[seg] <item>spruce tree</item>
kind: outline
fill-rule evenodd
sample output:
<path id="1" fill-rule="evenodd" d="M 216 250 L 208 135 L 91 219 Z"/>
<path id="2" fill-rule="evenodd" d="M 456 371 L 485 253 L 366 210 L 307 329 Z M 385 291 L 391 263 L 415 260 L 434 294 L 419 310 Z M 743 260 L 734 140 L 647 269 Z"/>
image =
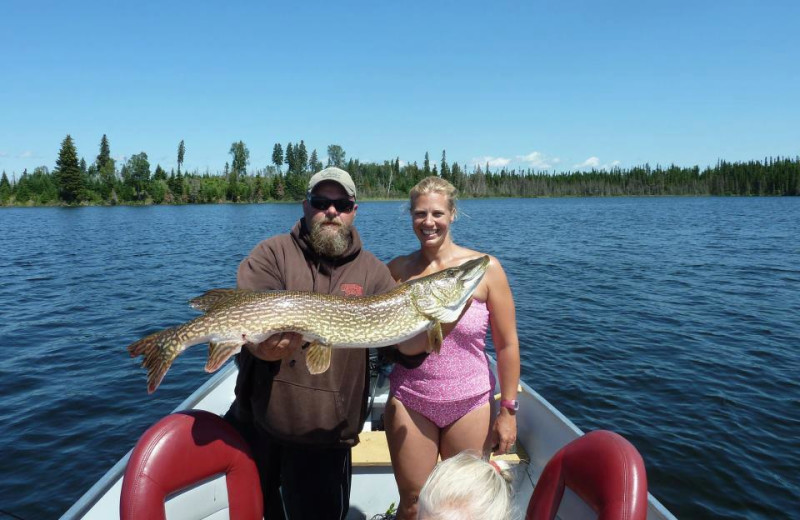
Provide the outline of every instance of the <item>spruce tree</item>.
<path id="1" fill-rule="evenodd" d="M 184 140 L 181 140 L 179 144 L 177 155 L 178 173 L 180 173 L 183 162 L 184 162 L 185 150 Z"/>
<path id="2" fill-rule="evenodd" d="M 106 134 L 103 134 L 100 145 L 100 152 L 96 159 L 97 171 L 105 171 L 106 167 L 110 160 L 110 149 L 108 140 Z"/>
<path id="3" fill-rule="evenodd" d="M 302 173 L 306 171 L 308 163 L 308 155 L 306 147 L 302 139 L 299 145 L 296 150 L 296 154 L 298 173 Z"/>
<path id="4" fill-rule="evenodd" d="M 322 166 L 318 159 L 317 151 L 314 149 L 309 160 L 309 166 L 312 172 L 316 172 L 322 169 Z"/>
<path id="5" fill-rule="evenodd" d="M 62 143 L 56 163 L 56 175 L 59 191 L 59 195 L 61 199 L 69 204 L 77 203 L 83 198 L 84 186 L 82 173 L 81 173 L 77 156 L 77 151 L 70 135 L 67 135 Z"/>
<path id="6" fill-rule="evenodd" d="M 272 154 L 272 161 L 275 165 L 279 171 L 284 162 L 283 151 L 282 147 L 280 143 L 275 143 Z"/>
<path id="7" fill-rule="evenodd" d="M 157 164 L 157 166 L 154 172 L 153 176 L 153 180 L 167 180 L 167 178 L 166 171 L 161 168 L 160 164 Z"/>
<path id="8" fill-rule="evenodd" d="M 291 173 L 295 172 L 295 152 L 293 146 L 291 142 L 288 142 L 286 148 L 285 157 L 285 161 L 287 165 L 287 173 Z"/>
<path id="9" fill-rule="evenodd" d="M 12 191 L 11 186 L 5 171 L 4 170 L 0 179 L 0 202 L 5 203 L 10 197 Z"/>

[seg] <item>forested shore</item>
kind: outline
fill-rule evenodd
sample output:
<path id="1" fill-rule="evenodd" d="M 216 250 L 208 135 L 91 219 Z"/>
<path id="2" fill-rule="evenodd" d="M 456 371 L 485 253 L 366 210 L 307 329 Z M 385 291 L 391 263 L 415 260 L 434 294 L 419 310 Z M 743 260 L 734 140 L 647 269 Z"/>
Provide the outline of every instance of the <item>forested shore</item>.
<path id="1" fill-rule="evenodd" d="M 43 166 L 9 176 L 4 170 L 0 179 L 0 206 L 160 204 L 290 201 L 302 199 L 309 176 L 326 165 L 338 166 L 350 172 L 359 188 L 359 199 L 405 198 L 410 188 L 425 176 L 438 175 L 449 180 L 457 187 L 462 198 L 504 197 L 664 196 L 800 196 L 800 158 L 772 157 L 744 162 L 718 161 L 714 167 L 645 165 L 607 170 L 553 172 L 502 168 L 491 169 L 489 165 L 466 166 L 448 162 L 444 150 L 439 161 L 432 161 L 426 151 L 423 162 L 403 163 L 397 158 L 378 163 L 347 159 L 345 151 L 340 145 L 328 145 L 325 164 L 314 149 L 309 155 L 304 142 L 274 145 L 272 155 L 262 168 L 252 167 L 249 150 L 242 141 L 231 143 L 230 160 L 221 172 L 181 171 L 187 148 L 182 140 L 177 147 L 177 169 L 165 170 L 158 163 L 153 169 L 145 152 L 136 154 L 117 165 L 111 154 L 107 135 L 102 136 L 97 157 L 90 163 L 80 157 L 70 135 L 62 141 L 54 169 Z"/>

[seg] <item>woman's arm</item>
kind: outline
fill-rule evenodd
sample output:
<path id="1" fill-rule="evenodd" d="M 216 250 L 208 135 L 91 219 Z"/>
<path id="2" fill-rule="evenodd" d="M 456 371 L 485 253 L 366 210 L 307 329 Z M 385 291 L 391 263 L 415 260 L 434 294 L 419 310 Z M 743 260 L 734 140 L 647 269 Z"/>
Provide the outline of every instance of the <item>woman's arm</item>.
<path id="1" fill-rule="evenodd" d="M 505 272 L 497 259 L 492 257 L 486 276 L 488 292 L 487 303 L 490 313 L 490 323 L 497 360 L 497 368 L 502 400 L 516 400 L 520 374 L 520 365 L 519 342 L 517 333 L 514 301 Z M 491 443 L 492 447 L 497 446 L 496 453 L 506 453 L 516 440 L 517 429 L 515 412 L 503 407 L 501 407 L 493 426 Z"/>

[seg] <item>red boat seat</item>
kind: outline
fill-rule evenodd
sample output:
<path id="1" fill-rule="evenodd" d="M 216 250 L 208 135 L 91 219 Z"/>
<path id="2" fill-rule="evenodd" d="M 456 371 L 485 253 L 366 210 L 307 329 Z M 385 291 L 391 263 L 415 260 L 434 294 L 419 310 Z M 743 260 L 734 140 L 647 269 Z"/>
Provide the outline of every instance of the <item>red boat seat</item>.
<path id="1" fill-rule="evenodd" d="M 134 447 L 123 478 L 120 505 L 120 516 L 121 520 L 165 519 L 164 501 L 167 496 L 210 477 L 225 473 L 230 519 L 261 519 L 263 514 L 262 497 L 258 472 L 247 445 L 236 430 L 223 419 L 212 413 L 199 410 L 190 410 L 171 414 L 161 419 L 145 432 Z"/>
<path id="2" fill-rule="evenodd" d="M 634 446 L 623 437 L 611 431 L 598 430 L 586 434 L 562 447 L 548 462 L 535 488 L 527 509 L 526 520 L 551 520 L 555 518 L 564 493 L 564 487 L 568 487 L 591 507 L 598 515 L 598 520 L 645 520 L 647 513 L 647 479 L 643 459 Z"/>

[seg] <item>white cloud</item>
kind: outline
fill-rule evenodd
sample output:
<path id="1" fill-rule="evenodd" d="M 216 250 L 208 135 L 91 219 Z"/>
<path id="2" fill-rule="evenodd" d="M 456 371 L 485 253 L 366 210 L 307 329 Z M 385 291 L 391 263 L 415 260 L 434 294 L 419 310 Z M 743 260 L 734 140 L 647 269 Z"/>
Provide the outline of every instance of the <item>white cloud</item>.
<path id="1" fill-rule="evenodd" d="M 574 168 L 583 169 L 610 170 L 621 165 L 621 163 L 619 160 L 615 160 L 609 163 L 601 164 L 600 158 L 593 156 L 587 159 L 581 163 L 574 165 Z"/>
<path id="2" fill-rule="evenodd" d="M 525 155 L 519 155 L 515 157 L 519 162 L 526 163 L 528 167 L 536 169 L 550 169 L 560 162 L 560 159 L 556 157 L 549 157 L 542 153 L 537 151 L 535 151 Z"/>
<path id="3" fill-rule="evenodd" d="M 0 158 L 4 158 L 9 156 L 8 155 L 6 152 L 0 151 Z"/>
<path id="4" fill-rule="evenodd" d="M 491 167 L 496 168 L 501 168 L 507 166 L 511 161 L 510 159 L 499 157 L 485 156 L 481 158 L 473 158 L 471 162 L 473 166 L 483 166 L 487 164 Z"/>
<path id="5" fill-rule="evenodd" d="M 33 151 L 27 150 L 26 150 L 19 155 L 19 158 L 23 159 L 32 158 L 35 156 L 34 155 Z"/>
<path id="6" fill-rule="evenodd" d="M 600 160 L 597 156 L 593 156 L 580 163 L 573 166 L 580 169 L 585 168 L 598 168 L 600 164 Z"/>

